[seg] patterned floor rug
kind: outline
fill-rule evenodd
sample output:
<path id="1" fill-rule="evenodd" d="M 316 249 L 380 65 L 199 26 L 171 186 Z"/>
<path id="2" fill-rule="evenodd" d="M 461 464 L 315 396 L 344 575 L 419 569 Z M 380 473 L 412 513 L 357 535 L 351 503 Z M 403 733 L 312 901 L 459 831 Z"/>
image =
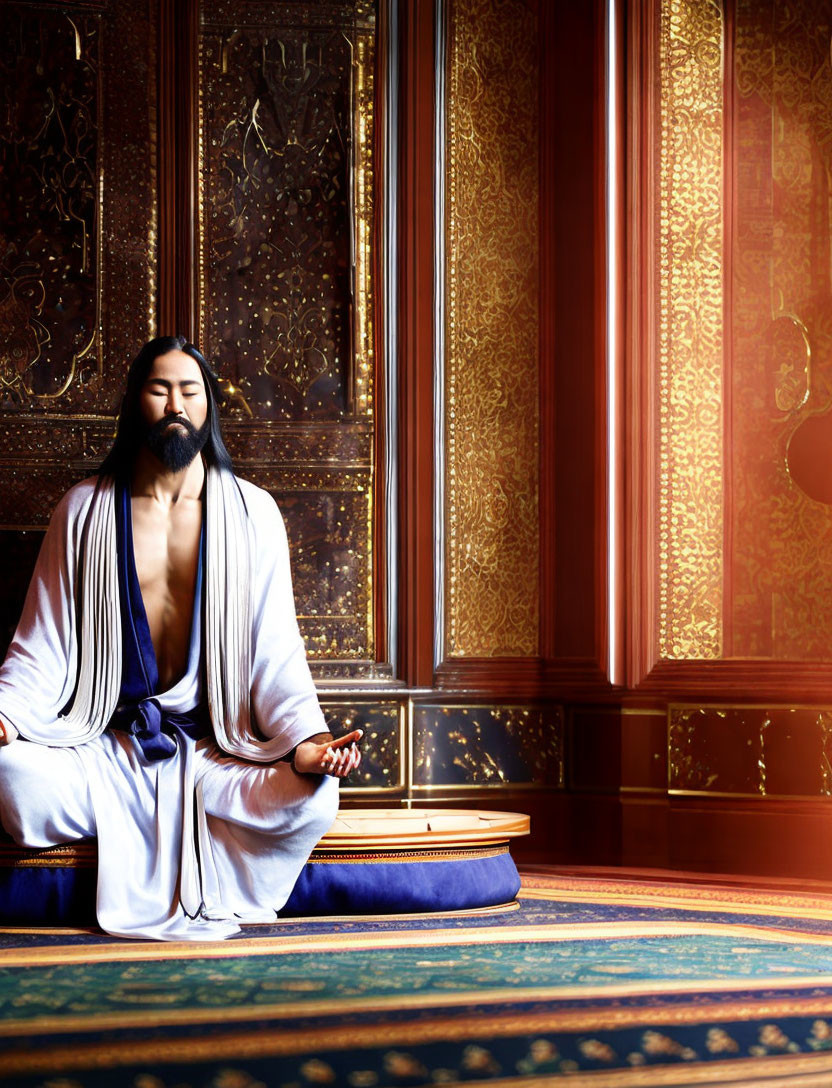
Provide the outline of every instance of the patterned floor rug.
<path id="1" fill-rule="evenodd" d="M 249 928 L 241 937 L 220 943 L 177 944 L 119 941 L 89 930 L 0 930 L 0 1081 L 32 1088 L 302 1088 L 324 1084 L 354 1088 L 453 1084 L 528 1085 L 550 1080 L 562 1085 L 773 1085 L 832 1086 L 832 896 L 631 879 L 569 876 L 537 871 L 525 875 L 518 905 L 472 915 L 296 920 Z"/>

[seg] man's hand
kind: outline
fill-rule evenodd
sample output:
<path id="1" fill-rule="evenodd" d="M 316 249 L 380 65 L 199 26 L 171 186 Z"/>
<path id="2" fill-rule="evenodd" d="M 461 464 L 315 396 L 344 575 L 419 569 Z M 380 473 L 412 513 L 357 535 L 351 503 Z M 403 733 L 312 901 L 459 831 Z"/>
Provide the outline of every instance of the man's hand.
<path id="1" fill-rule="evenodd" d="M 9 722 L 0 715 L 0 747 L 12 743 L 19 735 L 18 730 Z"/>
<path id="2" fill-rule="evenodd" d="M 361 764 L 361 754 L 356 743 L 363 735 L 363 731 L 358 729 L 336 739 L 318 743 L 313 740 L 307 740 L 297 746 L 293 761 L 294 769 L 300 773 L 309 773 L 326 774 L 335 777 L 344 778 Z"/>

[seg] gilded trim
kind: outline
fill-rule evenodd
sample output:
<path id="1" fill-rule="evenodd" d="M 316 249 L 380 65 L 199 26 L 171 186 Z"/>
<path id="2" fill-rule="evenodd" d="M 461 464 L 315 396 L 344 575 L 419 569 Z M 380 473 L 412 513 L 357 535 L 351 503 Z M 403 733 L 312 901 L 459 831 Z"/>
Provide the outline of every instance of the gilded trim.
<path id="1" fill-rule="evenodd" d="M 656 257 L 658 280 L 658 448 L 659 470 L 658 594 L 659 656 L 664 659 L 713 659 L 722 656 L 723 558 L 723 153 L 722 10 L 715 0 L 661 0 L 659 35 L 660 147 L 656 171 L 659 193 Z"/>
<path id="2" fill-rule="evenodd" d="M 94 868 L 97 863 L 97 851 L 94 844 L 82 845 L 60 845 L 37 851 L 22 846 L 0 844 L 0 869 L 9 867 L 16 868 L 40 867 L 51 868 Z"/>
<path id="3" fill-rule="evenodd" d="M 367 852 L 357 848 L 348 852 L 343 852 L 343 847 L 331 852 L 322 847 L 316 848 L 309 862 L 317 864 L 415 863 L 429 861 L 463 861 L 498 856 L 509 853 L 509 849 L 507 845 L 481 848 L 441 850 L 383 851 Z"/>
<path id="4" fill-rule="evenodd" d="M 317 865 L 336 864 L 363 864 L 416 863 L 434 861 L 465 861 L 498 856 L 509 853 L 508 845 L 487 845 L 479 847 L 439 849 L 385 850 L 366 850 L 358 844 L 354 849 L 340 845 L 331 849 L 319 845 L 309 858 L 309 864 Z M 97 859 L 95 848 L 67 848 L 62 853 L 60 846 L 38 853 L 31 852 L 24 847 L 13 847 L 1 846 L 0 851 L 0 869 L 33 867 L 90 869 L 96 867 Z"/>

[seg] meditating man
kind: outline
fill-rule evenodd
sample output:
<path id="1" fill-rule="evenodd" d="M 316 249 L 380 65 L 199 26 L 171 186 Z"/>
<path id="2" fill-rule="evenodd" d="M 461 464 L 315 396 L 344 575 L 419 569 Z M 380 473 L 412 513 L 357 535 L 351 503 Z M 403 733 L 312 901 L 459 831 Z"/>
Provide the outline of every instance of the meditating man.
<path id="1" fill-rule="evenodd" d="M 219 428 L 216 377 L 200 353 L 182 338 L 162 337 L 148 343 L 131 364 L 115 442 L 98 475 L 73 487 L 59 503 L 46 534 L 18 628 L 0 673 L 0 818 L 19 844 L 39 848 L 96 835 L 98 844 L 97 914 L 102 929 L 120 936 L 186 939 L 224 937 L 238 931 L 240 922 L 274 920 L 316 843 L 332 824 L 338 807 L 338 780 L 359 764 L 358 729 L 334 741 L 325 728 L 296 621 L 284 524 L 268 493 L 234 476 Z"/>

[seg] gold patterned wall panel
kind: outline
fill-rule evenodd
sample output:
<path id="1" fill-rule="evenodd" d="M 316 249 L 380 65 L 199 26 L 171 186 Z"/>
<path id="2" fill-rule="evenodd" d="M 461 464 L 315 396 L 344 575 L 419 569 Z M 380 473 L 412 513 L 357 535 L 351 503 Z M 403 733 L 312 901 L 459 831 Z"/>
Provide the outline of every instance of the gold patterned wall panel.
<path id="1" fill-rule="evenodd" d="M 732 347 L 732 527 L 730 643 L 725 650 L 737 656 L 827 660 L 832 654 L 832 504 L 806 495 L 801 472 L 789 472 L 790 456 L 806 435 L 832 433 L 832 324 L 830 196 L 832 169 L 832 73 L 829 56 L 832 16 L 828 3 L 815 0 L 786 5 L 769 0 L 738 0 L 736 14 L 735 81 L 735 136 L 742 179 L 750 181 L 734 188 Z"/>
<path id="2" fill-rule="evenodd" d="M 659 193 L 657 263 L 658 282 L 659 546 L 659 651 L 662 658 L 717 658 L 722 651 L 723 549 L 723 438 L 722 125 L 722 15 L 714 0 L 666 0 L 661 6 L 659 37 L 660 100 L 660 142 L 657 159 Z"/>
<path id="3" fill-rule="evenodd" d="M 3 180 L 0 222 L 0 396 L 3 442 L 0 452 L 0 526 L 44 526 L 62 491 L 95 468 L 110 442 L 126 365 L 153 330 L 155 283 L 155 2 L 134 6 L 99 0 L 55 5 L 0 3 L 4 32 L 0 48 L 0 174 Z"/>
<path id="4" fill-rule="evenodd" d="M 532 656 L 538 651 L 538 109 L 537 22 L 527 5 L 515 0 L 496 6 L 488 0 L 450 0 L 448 13 L 446 205 L 445 514 L 445 649 L 447 657 Z"/>
<path id="5" fill-rule="evenodd" d="M 660 137 L 656 161 L 659 200 L 657 209 L 659 484 L 659 649 L 661 658 L 829 659 L 832 634 L 832 490 L 825 484 L 832 447 L 832 240 L 830 200 L 832 181 L 832 73 L 829 62 L 832 13 L 822 0 L 782 5 L 773 0 L 737 0 L 731 5 L 733 34 L 726 40 L 721 7 L 713 2 L 665 0 L 660 9 Z"/>
<path id="6" fill-rule="evenodd" d="M 292 549 L 299 620 L 311 656 L 334 663 L 347 660 L 371 669 L 375 650 L 373 627 L 373 480 L 374 420 L 373 295 L 375 3 L 365 0 L 348 3 L 272 3 L 247 0 L 220 0 L 202 5 L 200 36 L 200 319 L 202 345 L 233 392 L 228 403 L 228 443 L 240 474 L 272 490 L 285 515 Z"/>

